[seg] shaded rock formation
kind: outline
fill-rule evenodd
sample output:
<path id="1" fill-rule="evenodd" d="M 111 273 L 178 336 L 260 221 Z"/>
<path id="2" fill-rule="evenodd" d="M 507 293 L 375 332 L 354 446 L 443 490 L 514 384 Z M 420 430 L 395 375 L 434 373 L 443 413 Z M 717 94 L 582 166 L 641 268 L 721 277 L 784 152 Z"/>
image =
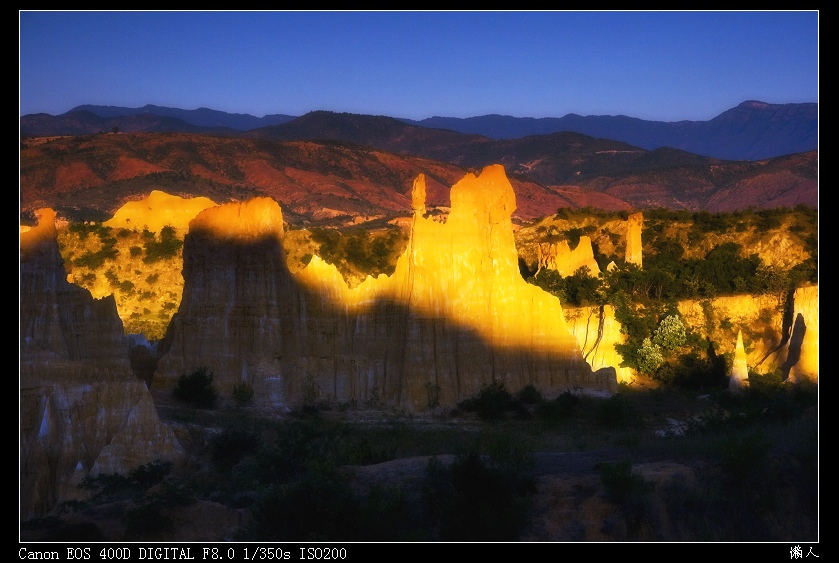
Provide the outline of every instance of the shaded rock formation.
<path id="1" fill-rule="evenodd" d="M 562 241 L 555 243 L 539 243 L 538 248 L 538 267 L 556 270 L 564 277 L 573 275 L 576 270 L 582 267 L 587 268 L 591 276 L 595 277 L 600 275 L 600 269 L 595 259 L 590 236 L 581 236 L 578 244 L 572 252 L 567 241 Z"/>
<path id="2" fill-rule="evenodd" d="M 626 235 L 626 254 L 625 259 L 627 263 L 635 264 L 639 267 L 642 267 L 642 239 L 643 215 L 640 211 L 629 216 L 626 225 L 627 230 Z"/>
<path id="3" fill-rule="evenodd" d="M 314 257 L 308 267 L 293 277 L 286 268 L 282 240 L 282 213 L 275 201 L 262 199 L 208 209 L 193 219 L 184 246 L 184 297 L 163 343 L 164 352 L 152 385 L 171 388 L 179 376 L 206 365 L 212 372 L 222 393 L 230 393 L 237 382 L 248 381 L 260 399 L 278 405 L 289 405 L 320 397 L 338 400 L 380 400 L 407 410 L 420 410 L 434 404 L 450 405 L 472 395 L 494 380 L 503 381 L 513 392 L 530 383 L 549 396 L 575 386 L 613 391 L 616 385 L 614 374 L 593 373 L 568 328 L 558 299 L 521 279 L 511 221 L 516 199 L 502 166 L 489 166 L 478 176 L 469 174 L 451 188 L 451 211 L 445 224 L 425 217 L 424 176 L 417 177 L 412 193 L 413 219 L 408 247 L 398 261 L 393 275 L 370 278 L 351 290 L 334 267 Z"/>
<path id="4" fill-rule="evenodd" d="M 150 393 L 143 382 L 133 377 L 128 358 L 128 347 L 113 298 L 94 299 L 88 291 L 67 282 L 55 235 L 54 211 L 40 210 L 38 226 L 20 234 L 20 519 L 46 515 L 61 501 L 78 497 L 81 493 L 74 487 L 84 476 L 115 472 L 124 473 L 140 465 L 156 460 L 175 460 L 182 450 L 170 428 L 160 423 Z"/>
<path id="5" fill-rule="evenodd" d="M 20 332 L 21 362 L 60 360 L 76 361 L 108 369 L 119 369 L 126 364 L 128 345 L 123 336 L 122 322 L 116 312 L 116 303 L 112 296 L 97 300 L 92 298 L 88 291 L 68 282 L 56 238 L 55 213 L 47 208 L 38 211 L 39 225 L 20 234 Z"/>

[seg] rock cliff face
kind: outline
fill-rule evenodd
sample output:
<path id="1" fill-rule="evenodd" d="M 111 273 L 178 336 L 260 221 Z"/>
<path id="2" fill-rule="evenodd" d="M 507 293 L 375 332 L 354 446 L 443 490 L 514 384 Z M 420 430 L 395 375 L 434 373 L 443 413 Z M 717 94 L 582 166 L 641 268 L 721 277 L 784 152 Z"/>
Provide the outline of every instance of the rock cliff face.
<path id="1" fill-rule="evenodd" d="M 123 473 L 156 459 L 175 460 L 182 450 L 171 430 L 159 421 L 151 396 L 144 383 L 134 378 L 128 361 L 128 348 L 113 298 L 94 299 L 88 291 L 68 283 L 55 237 L 54 212 L 41 209 L 38 226 L 20 234 L 20 519 L 46 515 L 61 501 L 78 497 L 79 491 L 74 487 L 84 476 L 116 472 Z"/>
<path id="2" fill-rule="evenodd" d="M 369 279 L 350 290 L 335 268 L 316 258 L 296 277 L 287 272 L 282 245 L 282 216 L 278 205 L 269 199 L 222 206 L 202 212 L 191 224 L 184 248 L 184 297 L 170 327 L 153 385 L 171 387 L 180 375 L 206 365 L 213 373 L 223 394 L 230 393 L 234 384 L 244 380 L 253 385 L 259 397 L 274 404 L 292 404 L 317 397 L 341 400 L 381 400 L 408 410 L 420 410 L 434 404 L 450 405 L 474 394 L 493 380 L 501 380 L 513 391 L 531 383 L 549 396 L 574 386 L 611 391 L 615 389 L 614 374 L 593 373 L 568 329 L 559 300 L 520 278 L 511 221 L 516 199 L 502 166 L 489 166 L 478 176 L 469 174 L 451 189 L 451 211 L 445 224 L 425 217 L 424 179 L 421 175 L 414 184 L 412 199 L 414 213 L 409 244 L 392 275 Z"/>

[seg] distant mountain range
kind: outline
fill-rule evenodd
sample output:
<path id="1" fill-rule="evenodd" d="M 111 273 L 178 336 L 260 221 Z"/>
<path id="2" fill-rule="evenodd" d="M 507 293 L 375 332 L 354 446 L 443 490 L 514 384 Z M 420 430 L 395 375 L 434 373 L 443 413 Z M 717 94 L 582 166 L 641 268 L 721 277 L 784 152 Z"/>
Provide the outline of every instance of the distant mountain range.
<path id="1" fill-rule="evenodd" d="M 700 155 L 729 160 L 759 160 L 814 150 L 818 147 L 818 103 L 772 104 L 756 101 L 746 101 L 708 121 L 684 121 L 672 122 L 650 121 L 624 116 L 583 116 L 571 114 L 558 118 L 524 118 L 496 115 L 465 118 L 433 117 L 418 121 L 377 116 L 356 116 L 366 124 L 377 123 L 385 130 L 361 132 L 336 129 L 313 130 L 311 122 L 325 115 L 353 115 L 315 112 L 299 117 L 280 114 L 257 117 L 247 114 L 235 114 L 203 108 L 188 110 L 149 105 L 139 108 L 87 105 L 79 106 L 62 115 L 30 114 L 20 118 L 20 133 L 23 138 L 33 137 L 94 134 L 102 132 L 184 132 L 236 136 L 245 135 L 288 140 L 296 135 L 320 135 L 319 139 L 359 142 L 361 138 L 381 138 L 396 130 L 394 123 L 426 129 L 456 133 L 468 137 L 450 136 L 451 145 L 462 143 L 481 144 L 473 135 L 488 140 L 510 140 L 568 132 L 625 143 L 646 150 L 668 147 Z M 422 144 L 423 133 L 414 131 L 409 134 L 413 142 Z M 410 141 L 402 141 L 403 150 L 410 151 Z M 438 132 L 435 139 L 443 139 L 443 133 Z"/>

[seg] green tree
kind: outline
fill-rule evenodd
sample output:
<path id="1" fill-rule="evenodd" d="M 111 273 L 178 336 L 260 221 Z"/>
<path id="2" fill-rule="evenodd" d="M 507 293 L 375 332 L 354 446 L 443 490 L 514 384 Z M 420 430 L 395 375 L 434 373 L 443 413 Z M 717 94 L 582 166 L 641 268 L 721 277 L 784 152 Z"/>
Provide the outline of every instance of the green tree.
<path id="1" fill-rule="evenodd" d="M 686 341 L 686 330 L 679 316 L 677 315 L 668 315 L 663 319 L 653 335 L 652 344 L 656 345 L 666 351 L 673 351 L 685 345 Z"/>

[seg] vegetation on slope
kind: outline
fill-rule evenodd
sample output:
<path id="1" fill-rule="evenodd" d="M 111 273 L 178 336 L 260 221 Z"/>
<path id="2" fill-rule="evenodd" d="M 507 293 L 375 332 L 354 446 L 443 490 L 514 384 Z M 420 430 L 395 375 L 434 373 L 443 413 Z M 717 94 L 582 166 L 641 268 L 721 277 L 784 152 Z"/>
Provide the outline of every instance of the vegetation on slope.
<path id="1" fill-rule="evenodd" d="M 710 300 L 723 295 L 772 295 L 780 311 L 786 306 L 788 293 L 805 284 L 818 282 L 818 218 L 816 209 L 800 206 L 794 209 L 779 209 L 725 213 L 674 211 L 661 209 L 645 212 L 643 234 L 643 269 L 624 260 L 625 244 L 619 233 L 628 214 L 586 210 L 572 211 L 561 209 L 558 213 L 518 232 L 519 249 L 525 249 L 523 273 L 528 281 L 557 296 L 565 307 L 612 305 L 627 341 L 616 346 L 624 359 L 621 365 L 664 382 L 674 382 L 695 387 L 717 387 L 727 378 L 731 359 L 718 355 L 710 344 L 710 334 L 698 328 L 685 327 L 685 336 L 678 344 L 665 347 L 656 344 L 656 338 L 664 332 L 670 319 L 679 319 L 678 301 L 701 300 L 708 316 L 714 316 Z M 591 237 L 595 258 L 604 273 L 598 277 L 591 276 L 587 268 L 580 268 L 572 275 L 564 277 L 554 270 L 537 270 L 533 257 L 537 243 L 567 240 L 573 248 L 582 234 Z"/>
<path id="2" fill-rule="evenodd" d="M 279 418 L 240 406 L 206 409 L 180 403 L 160 408 L 165 421 L 176 427 L 191 460 L 185 466 L 154 462 L 125 476 L 105 474 L 82 481 L 80 499 L 66 502 L 51 516 L 22 523 L 23 539 L 50 541 L 66 539 L 97 541 L 316 541 L 817 541 L 818 528 L 818 474 L 817 387 L 804 383 L 793 386 L 759 382 L 739 395 L 722 390 L 702 395 L 680 389 L 637 390 L 624 385 L 610 399 L 569 392 L 547 401 L 532 387 L 512 396 L 501 384 L 490 386 L 452 411 L 438 409 L 422 420 L 375 405 L 320 403 Z M 200 538 L 183 535 L 197 532 L 190 522 L 206 511 L 236 517 L 208 523 Z M 654 481 L 641 470 L 645 467 L 676 468 L 683 477 Z M 568 503 L 553 495 L 552 476 L 574 483 Z M 399 465 L 375 465 L 393 460 L 418 460 L 410 471 L 400 474 Z M 539 452 L 563 452 L 561 466 L 550 465 L 559 459 Z"/>

